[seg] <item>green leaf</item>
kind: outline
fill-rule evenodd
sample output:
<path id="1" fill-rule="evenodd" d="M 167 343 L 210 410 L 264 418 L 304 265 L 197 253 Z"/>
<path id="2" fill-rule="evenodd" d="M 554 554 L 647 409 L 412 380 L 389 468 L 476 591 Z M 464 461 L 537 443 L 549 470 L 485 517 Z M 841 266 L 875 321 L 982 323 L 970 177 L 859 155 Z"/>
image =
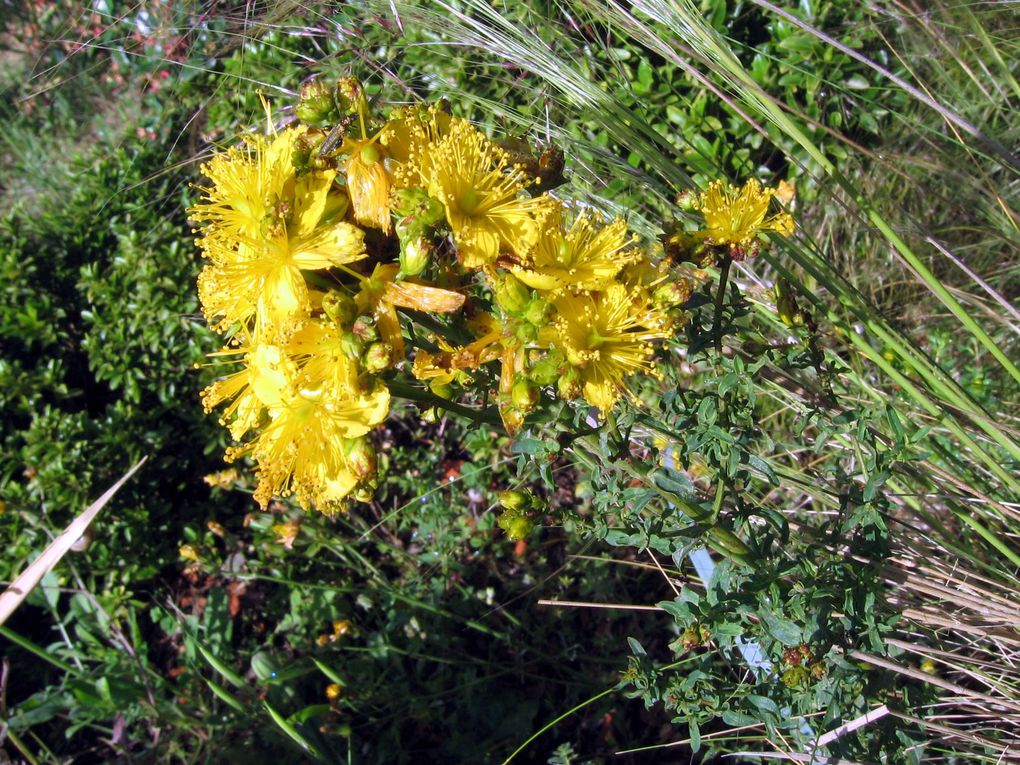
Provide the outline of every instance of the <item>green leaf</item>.
<path id="1" fill-rule="evenodd" d="M 688 604 L 677 600 L 672 600 L 668 601 L 661 601 L 655 605 L 661 608 L 679 621 L 686 623 L 691 617 L 690 609 Z"/>
<path id="2" fill-rule="evenodd" d="M 770 699 L 766 697 L 754 694 L 750 694 L 746 696 L 747 702 L 757 709 L 761 714 L 763 719 L 768 719 L 776 722 L 780 717 L 780 710 L 776 703 Z"/>
<path id="3" fill-rule="evenodd" d="M 746 463 L 750 470 L 764 477 L 771 485 L 776 486 L 780 483 L 778 477 L 772 468 L 768 461 L 756 455 L 751 454 L 747 456 Z"/>
<path id="4" fill-rule="evenodd" d="M 203 677 L 202 679 L 214 694 L 236 711 L 243 714 L 247 713 L 246 707 L 226 689 L 210 679 Z"/>
<path id="5" fill-rule="evenodd" d="M 760 617 L 770 635 L 778 641 L 787 646 L 800 645 L 803 641 L 803 631 L 797 624 L 763 609 L 760 613 Z"/>
<path id="6" fill-rule="evenodd" d="M 628 636 L 627 639 L 629 645 L 632 653 L 636 656 L 645 656 L 648 654 L 640 642 L 636 639 Z"/>
<path id="7" fill-rule="evenodd" d="M 200 654 L 209 665 L 229 682 L 236 687 L 243 687 L 245 684 L 243 678 L 215 656 L 198 641 L 194 640 L 194 644 Z"/>

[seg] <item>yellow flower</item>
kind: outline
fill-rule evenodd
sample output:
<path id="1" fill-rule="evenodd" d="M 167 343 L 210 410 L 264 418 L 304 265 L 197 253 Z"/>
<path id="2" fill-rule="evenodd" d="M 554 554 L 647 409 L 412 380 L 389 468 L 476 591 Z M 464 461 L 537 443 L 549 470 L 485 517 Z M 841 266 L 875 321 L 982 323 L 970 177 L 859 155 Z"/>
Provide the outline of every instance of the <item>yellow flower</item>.
<path id="1" fill-rule="evenodd" d="M 419 179 L 415 168 L 405 166 L 413 156 L 419 155 L 428 144 L 438 140 L 449 132 L 451 124 L 465 122 L 455 118 L 435 107 L 423 109 L 409 107 L 398 111 L 379 133 L 379 141 L 386 149 L 386 155 L 395 163 L 394 174 L 402 186 L 412 185 Z"/>
<path id="2" fill-rule="evenodd" d="M 213 184 L 209 187 L 199 187 L 205 198 L 188 211 L 193 219 L 210 224 L 211 230 L 204 232 L 229 241 L 254 240 L 260 236 L 266 221 L 274 216 L 277 208 L 288 196 L 288 186 L 293 186 L 295 171 L 290 159 L 301 131 L 288 129 L 274 136 L 272 142 L 263 136 L 246 137 L 241 147 L 233 147 L 215 156 L 201 167 L 201 171 Z"/>
<path id="3" fill-rule="evenodd" d="M 750 179 L 740 189 L 720 181 L 713 181 L 702 195 L 698 206 L 705 219 L 706 227 L 696 235 L 711 244 L 720 245 L 726 244 L 747 245 L 761 233 L 772 231 L 788 236 L 794 232 L 794 221 L 788 213 L 782 212 L 766 219 L 770 200 L 777 192 L 773 189 L 764 189 L 756 179 Z"/>
<path id="4" fill-rule="evenodd" d="M 328 389 L 338 396 L 357 396 L 360 392 L 357 366 L 343 350 L 343 331 L 335 322 L 319 319 L 306 321 L 285 343 L 286 352 L 298 368 L 296 387 L 309 390 Z"/>
<path id="5" fill-rule="evenodd" d="M 534 289 L 552 291 L 568 288 L 578 291 L 603 289 L 611 283 L 622 267 L 637 259 L 637 251 L 624 252 L 635 240 L 628 234 L 626 222 L 621 217 L 602 227 L 598 214 L 585 211 L 577 215 L 569 229 L 564 224 L 565 208 L 561 206 L 557 214 L 548 216 L 542 225 L 539 237 L 525 265 L 512 270 L 520 281 Z"/>
<path id="6" fill-rule="evenodd" d="M 343 686 L 337 683 L 330 683 L 325 690 L 325 694 L 328 700 L 332 703 L 338 702 L 343 694 Z"/>
<path id="7" fill-rule="evenodd" d="M 363 479 L 359 466 L 352 463 L 347 454 L 348 441 L 366 434 L 387 416 L 389 405 L 389 392 L 382 383 L 377 383 L 370 390 L 356 394 L 324 388 L 316 390 L 303 389 L 292 392 L 272 414 L 271 418 L 252 443 L 228 450 L 228 461 L 249 454 L 257 461 L 258 484 L 254 497 L 264 508 L 273 496 L 295 494 L 303 507 L 313 505 L 325 512 L 338 510 Z"/>
<path id="8" fill-rule="evenodd" d="M 405 280 L 398 281 L 399 264 L 378 264 L 369 278 L 361 277 L 361 288 L 355 299 L 360 312 L 372 314 L 382 338 L 393 350 L 394 357 L 401 360 L 404 356 L 404 346 L 399 318 L 396 312 L 397 307 L 436 313 L 451 313 L 461 308 L 465 301 L 465 296 L 457 292 Z"/>
<path id="9" fill-rule="evenodd" d="M 665 338 L 668 334 L 665 318 L 652 307 L 646 293 L 619 285 L 613 285 L 603 292 L 561 296 L 555 303 L 557 314 L 558 345 L 564 353 L 568 362 L 580 371 L 584 399 L 604 413 L 611 409 L 621 395 L 628 394 L 625 378 L 636 372 L 654 373 L 652 342 Z"/>
<path id="10" fill-rule="evenodd" d="M 468 268 L 478 268 L 492 264 L 505 246 L 521 257 L 533 246 L 538 236 L 538 217 L 551 209 L 548 197 L 528 198 L 524 189 L 534 181 L 517 166 L 509 166 L 506 153 L 494 145 L 481 133 L 463 121 L 452 121 L 448 135 L 425 147 L 419 156 L 411 158 L 428 190 L 429 195 L 443 204 L 461 262 Z"/>
<path id="11" fill-rule="evenodd" d="M 267 409 L 280 406 L 295 377 L 296 367 L 278 346 L 263 344 L 227 348 L 214 356 L 244 356 L 245 366 L 240 370 L 213 383 L 204 390 L 202 396 L 203 404 L 207 413 L 225 401 L 229 403 L 219 421 L 227 427 L 235 440 L 240 440 L 247 433 L 258 426 Z"/>
<path id="12" fill-rule="evenodd" d="M 230 468 L 203 476 L 203 480 L 208 486 L 221 489 L 230 489 L 239 478 L 237 469 Z M 210 529 L 212 529 L 211 525 L 215 521 L 209 521 Z"/>
<path id="13" fill-rule="evenodd" d="M 346 165 L 347 188 L 356 222 L 360 225 L 378 228 L 388 235 L 393 230 L 390 212 L 390 200 L 391 178 L 384 165 L 385 149 L 378 144 L 378 137 L 365 140 L 347 139 L 342 150 L 349 156 Z"/>
<path id="14" fill-rule="evenodd" d="M 272 532 L 276 535 L 276 541 L 286 549 L 291 551 L 300 531 L 300 521 L 295 519 L 290 519 L 285 522 L 280 524 L 274 524 L 271 528 Z"/>
<path id="15" fill-rule="evenodd" d="M 211 262 L 199 276 L 199 293 L 205 315 L 219 332 L 238 325 L 253 328 L 259 337 L 269 342 L 287 334 L 310 310 L 310 294 L 300 270 L 319 270 L 364 257 L 364 234 L 358 227 L 339 221 L 347 202 L 332 191 L 336 171 L 311 172 L 297 178 L 289 157 L 297 131 L 287 130 L 268 144 L 265 138 L 249 139 L 250 152 L 233 151 L 213 159 L 205 173 L 215 182 L 206 192 L 206 200 L 192 208 L 192 216 L 208 223 L 200 243 Z"/>

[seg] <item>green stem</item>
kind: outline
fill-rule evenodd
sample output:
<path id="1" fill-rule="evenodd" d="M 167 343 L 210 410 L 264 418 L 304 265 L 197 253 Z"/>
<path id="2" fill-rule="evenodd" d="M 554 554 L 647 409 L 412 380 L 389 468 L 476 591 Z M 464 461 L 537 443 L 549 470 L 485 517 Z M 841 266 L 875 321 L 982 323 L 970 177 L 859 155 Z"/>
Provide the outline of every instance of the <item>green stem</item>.
<path id="1" fill-rule="evenodd" d="M 83 674 L 79 670 L 67 663 L 57 658 L 50 652 L 40 646 L 10 630 L 8 627 L 0 625 L 0 635 L 6 638 L 18 646 L 42 659 L 68 674 L 76 676 Z"/>
<path id="2" fill-rule="evenodd" d="M 503 430 L 503 425 L 498 411 L 492 408 L 484 409 L 475 409 L 443 398 L 426 389 L 416 387 L 406 383 L 395 380 L 387 381 L 387 386 L 393 396 L 449 411 L 479 424 L 486 424 Z"/>
<path id="3" fill-rule="evenodd" d="M 502 765 L 507 765 L 533 741 L 560 722 L 576 712 L 608 695 L 616 690 L 616 686 L 613 686 L 598 694 L 584 701 L 551 721 L 531 736 L 514 751 L 507 759 L 503 761 Z"/>
<path id="4" fill-rule="evenodd" d="M 713 331 L 715 334 L 715 346 L 718 354 L 722 352 L 722 316 L 726 293 L 729 273 L 732 260 L 727 254 L 723 259 L 720 265 L 719 286 L 715 297 L 713 327 Z"/>

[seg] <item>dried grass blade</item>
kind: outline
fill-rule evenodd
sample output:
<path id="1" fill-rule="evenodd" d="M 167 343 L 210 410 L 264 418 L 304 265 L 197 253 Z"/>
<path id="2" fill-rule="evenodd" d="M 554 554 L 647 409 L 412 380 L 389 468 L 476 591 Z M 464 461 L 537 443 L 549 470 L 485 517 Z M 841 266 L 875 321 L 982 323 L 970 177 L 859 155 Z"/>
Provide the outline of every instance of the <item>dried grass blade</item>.
<path id="1" fill-rule="evenodd" d="M 65 530 L 55 538 L 40 556 L 28 566 L 0 596 L 0 626 L 4 623 L 48 572 L 54 568 L 77 540 L 81 537 L 100 511 L 123 485 L 128 480 L 132 477 L 148 458 L 143 457 L 99 498 L 67 526 Z"/>

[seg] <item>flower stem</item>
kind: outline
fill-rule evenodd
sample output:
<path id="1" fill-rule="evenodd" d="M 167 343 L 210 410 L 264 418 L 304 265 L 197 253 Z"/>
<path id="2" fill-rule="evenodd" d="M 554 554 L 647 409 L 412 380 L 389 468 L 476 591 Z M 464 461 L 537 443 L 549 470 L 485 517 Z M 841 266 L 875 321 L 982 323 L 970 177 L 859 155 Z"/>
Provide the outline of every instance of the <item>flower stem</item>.
<path id="1" fill-rule="evenodd" d="M 722 315 L 728 281 L 728 277 L 732 259 L 727 255 L 723 259 L 720 265 L 720 272 L 718 289 L 715 297 L 713 327 L 713 331 L 715 334 L 715 345 L 718 353 L 722 353 Z"/>
<path id="2" fill-rule="evenodd" d="M 493 408 L 477 409 L 463 405 L 441 397 L 426 389 L 417 387 L 401 381 L 393 380 L 387 382 L 387 386 L 393 396 L 429 406 L 440 408 L 466 418 L 476 423 L 491 425 L 502 430 L 503 426 L 497 410 Z"/>

